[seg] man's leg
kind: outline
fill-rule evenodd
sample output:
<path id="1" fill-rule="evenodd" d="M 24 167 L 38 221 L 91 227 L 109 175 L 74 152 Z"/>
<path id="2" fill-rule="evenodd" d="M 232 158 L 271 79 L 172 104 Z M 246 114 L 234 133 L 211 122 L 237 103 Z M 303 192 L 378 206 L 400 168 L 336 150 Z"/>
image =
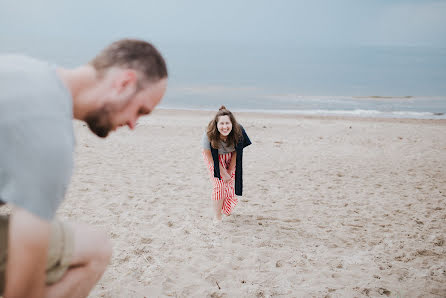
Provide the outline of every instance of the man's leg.
<path id="1" fill-rule="evenodd" d="M 87 297 L 91 290 L 103 274 L 111 258 L 112 251 L 110 242 L 104 233 L 91 230 L 87 225 L 79 224 L 71 224 L 74 240 L 74 247 L 71 264 L 61 279 L 61 280 L 47 287 L 47 297 Z"/>

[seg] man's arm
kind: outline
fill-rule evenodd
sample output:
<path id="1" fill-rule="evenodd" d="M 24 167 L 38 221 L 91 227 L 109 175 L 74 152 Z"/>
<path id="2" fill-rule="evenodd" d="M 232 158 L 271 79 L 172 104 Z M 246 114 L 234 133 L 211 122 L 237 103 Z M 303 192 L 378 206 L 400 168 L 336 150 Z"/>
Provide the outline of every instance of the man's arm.
<path id="1" fill-rule="evenodd" d="M 21 208 L 14 208 L 10 217 L 9 228 L 8 255 L 6 274 L 6 284 L 4 298 L 15 297 L 43 297 L 45 293 L 45 287 L 47 255 L 50 232 L 50 223 L 36 216 Z"/>

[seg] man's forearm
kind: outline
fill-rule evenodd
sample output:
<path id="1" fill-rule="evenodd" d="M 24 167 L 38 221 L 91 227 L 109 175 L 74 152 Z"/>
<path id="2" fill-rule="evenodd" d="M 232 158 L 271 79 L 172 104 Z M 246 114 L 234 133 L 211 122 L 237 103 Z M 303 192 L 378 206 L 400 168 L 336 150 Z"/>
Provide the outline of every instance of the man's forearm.
<path id="1" fill-rule="evenodd" d="M 45 273 L 50 230 L 50 224 L 43 220 L 20 208 L 14 208 L 10 218 L 9 227 L 8 256 L 6 272 L 6 282 L 4 298 L 17 297 L 43 297 L 45 289 Z"/>

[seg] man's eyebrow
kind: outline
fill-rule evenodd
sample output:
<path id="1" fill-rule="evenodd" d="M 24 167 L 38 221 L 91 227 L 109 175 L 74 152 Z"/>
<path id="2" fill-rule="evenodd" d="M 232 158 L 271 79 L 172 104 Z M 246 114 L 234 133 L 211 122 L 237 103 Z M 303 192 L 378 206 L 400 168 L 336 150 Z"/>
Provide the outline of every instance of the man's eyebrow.
<path id="1" fill-rule="evenodd" d="M 152 111 L 151 109 L 143 107 L 142 106 L 139 110 L 139 113 L 143 115 L 146 115 L 151 113 Z"/>

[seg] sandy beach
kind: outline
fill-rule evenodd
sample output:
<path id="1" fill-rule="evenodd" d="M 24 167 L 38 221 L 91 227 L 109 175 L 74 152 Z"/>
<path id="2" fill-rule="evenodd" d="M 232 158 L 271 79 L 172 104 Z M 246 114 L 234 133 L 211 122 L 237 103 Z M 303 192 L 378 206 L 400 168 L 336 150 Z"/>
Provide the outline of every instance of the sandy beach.
<path id="1" fill-rule="evenodd" d="M 111 264 L 89 297 L 400 297 L 446 297 L 446 120 L 414 120 L 304 117 L 300 116 L 245 113 L 235 113 L 238 120 L 245 128 L 253 143 L 244 152 L 244 192 L 233 214 L 216 227 L 211 220 L 211 185 L 201 153 L 201 136 L 214 112 L 157 110 L 153 114 L 141 120 L 133 133 L 125 127 L 105 139 L 96 138 L 81 122 L 74 122 L 77 141 L 73 179 L 66 198 L 58 213 L 63 220 L 84 222 L 106 231 L 113 242 L 114 252 Z"/>

